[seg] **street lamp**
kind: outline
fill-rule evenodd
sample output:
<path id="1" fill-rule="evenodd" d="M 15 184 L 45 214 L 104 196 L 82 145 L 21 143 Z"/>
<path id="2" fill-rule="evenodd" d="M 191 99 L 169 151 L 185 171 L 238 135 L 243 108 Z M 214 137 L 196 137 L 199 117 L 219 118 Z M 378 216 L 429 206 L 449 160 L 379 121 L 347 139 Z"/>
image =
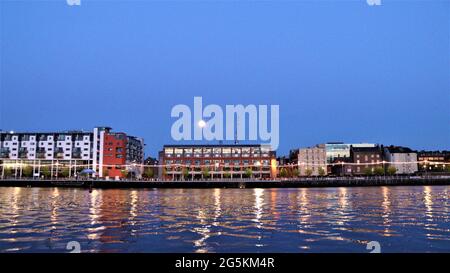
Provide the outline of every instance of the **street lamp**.
<path id="1" fill-rule="evenodd" d="M 261 179 L 262 178 L 261 169 L 261 163 L 258 159 L 255 164 L 258 169 L 259 173 L 259 178 Z"/>

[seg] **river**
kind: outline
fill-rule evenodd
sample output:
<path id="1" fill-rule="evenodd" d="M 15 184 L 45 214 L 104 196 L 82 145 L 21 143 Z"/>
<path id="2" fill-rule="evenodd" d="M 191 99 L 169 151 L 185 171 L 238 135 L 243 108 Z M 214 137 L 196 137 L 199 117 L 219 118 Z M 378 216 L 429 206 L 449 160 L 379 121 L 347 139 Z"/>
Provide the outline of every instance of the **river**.
<path id="1" fill-rule="evenodd" d="M 80 252 L 192 252 L 196 253 L 215 252 L 287 252 L 291 253 L 312 252 L 352 252 L 367 253 L 366 245 L 373 240 L 379 244 L 381 252 L 450 252 L 449 186 L 421 186 L 401 187 L 388 187 L 253 189 L 114 189 L 89 191 L 85 189 L 69 188 L 30 188 L 8 187 L 0 188 L 0 252 L 70 252 L 66 248 L 70 241 L 80 245 Z"/>

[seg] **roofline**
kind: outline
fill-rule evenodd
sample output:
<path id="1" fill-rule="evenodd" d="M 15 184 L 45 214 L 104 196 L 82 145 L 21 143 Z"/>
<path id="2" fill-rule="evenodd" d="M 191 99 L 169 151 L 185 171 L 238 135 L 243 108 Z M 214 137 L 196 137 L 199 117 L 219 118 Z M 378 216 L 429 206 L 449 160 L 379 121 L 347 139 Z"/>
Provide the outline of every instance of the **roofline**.
<path id="1" fill-rule="evenodd" d="M 163 145 L 163 148 L 174 148 L 178 147 L 183 148 L 205 147 L 264 147 L 266 146 L 267 147 L 271 145 L 267 144 L 197 144 L 199 145 L 193 144 L 183 144 L 177 145 L 169 144 L 167 145 Z"/>
<path id="2" fill-rule="evenodd" d="M 0 131 L 0 134 L 14 135 L 23 134 L 31 135 L 44 134 L 93 134 L 93 132 L 89 131 L 78 131 L 75 130 L 71 131 L 60 131 L 48 132 L 50 131 L 44 132 L 31 132 L 27 131 L 23 132 L 19 132 L 13 131 L 11 134 L 11 131 Z"/>

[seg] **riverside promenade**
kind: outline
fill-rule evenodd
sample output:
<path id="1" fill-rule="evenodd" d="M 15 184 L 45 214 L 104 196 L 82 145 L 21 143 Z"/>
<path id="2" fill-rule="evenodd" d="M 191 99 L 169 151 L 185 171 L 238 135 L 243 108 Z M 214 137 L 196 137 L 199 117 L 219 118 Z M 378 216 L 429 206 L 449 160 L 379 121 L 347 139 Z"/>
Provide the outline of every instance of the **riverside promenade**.
<path id="1" fill-rule="evenodd" d="M 110 188 L 296 188 L 319 187 L 354 187 L 377 186 L 408 186 L 431 185 L 450 185 L 450 175 L 441 175 L 437 176 L 385 176 L 363 177 L 333 177 L 267 180 L 248 179 L 206 180 L 193 181 L 189 180 L 183 181 L 154 181 L 132 180 L 97 180 L 87 179 L 83 180 L 67 179 L 0 179 L 0 187 L 66 187 L 89 188 L 101 188 L 105 189 Z"/>

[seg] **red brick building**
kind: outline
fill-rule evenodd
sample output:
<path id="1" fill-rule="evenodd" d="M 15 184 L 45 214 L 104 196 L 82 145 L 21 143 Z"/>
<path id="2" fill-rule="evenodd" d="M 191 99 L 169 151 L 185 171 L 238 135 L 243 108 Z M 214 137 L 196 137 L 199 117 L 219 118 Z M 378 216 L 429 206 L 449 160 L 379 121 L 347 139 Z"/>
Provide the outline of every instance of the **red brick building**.
<path id="1" fill-rule="evenodd" d="M 271 178 L 276 177 L 276 159 L 275 152 L 265 145 L 165 145 L 163 149 L 159 154 L 159 161 L 162 165 L 159 174 L 160 178 L 174 180 L 190 179 L 231 178 L 241 178 L 248 177 L 250 173 L 253 178 Z"/>
<path id="2" fill-rule="evenodd" d="M 113 177 L 123 177 L 126 173 L 126 168 L 124 167 L 126 164 L 126 152 L 127 138 L 126 134 L 122 133 L 114 133 L 108 132 L 104 134 L 103 157 L 103 172 L 104 176 Z"/>
<path id="3" fill-rule="evenodd" d="M 143 171 L 144 155 L 144 144 L 143 139 L 128 135 L 122 132 L 112 132 L 110 127 L 98 127 L 101 129 L 94 134 L 94 138 L 98 137 L 99 141 L 98 149 L 99 175 L 101 177 L 113 178 L 112 179 L 129 177 L 133 178 L 137 178 L 141 177 Z"/>

